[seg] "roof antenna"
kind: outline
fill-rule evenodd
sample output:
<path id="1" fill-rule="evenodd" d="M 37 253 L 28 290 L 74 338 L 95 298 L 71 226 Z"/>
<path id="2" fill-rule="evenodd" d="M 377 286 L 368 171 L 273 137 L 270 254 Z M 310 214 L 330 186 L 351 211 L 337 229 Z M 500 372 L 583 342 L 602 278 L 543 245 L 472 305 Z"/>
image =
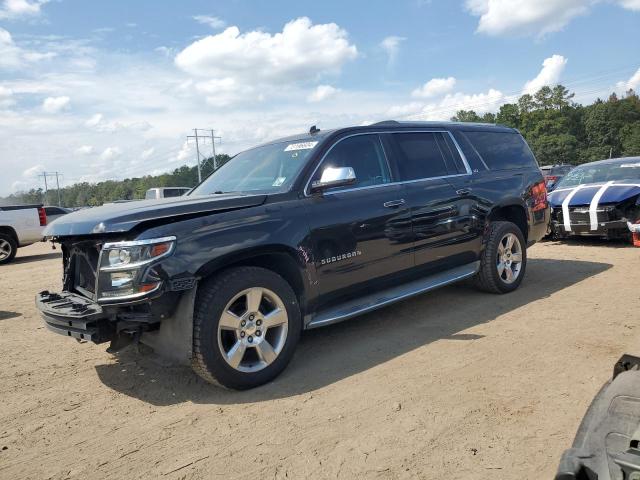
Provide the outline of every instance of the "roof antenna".
<path id="1" fill-rule="evenodd" d="M 310 128 L 309 133 L 311 135 L 313 135 L 318 133 L 319 131 L 320 133 L 320 129 L 317 128 L 316 125 L 314 125 Z"/>

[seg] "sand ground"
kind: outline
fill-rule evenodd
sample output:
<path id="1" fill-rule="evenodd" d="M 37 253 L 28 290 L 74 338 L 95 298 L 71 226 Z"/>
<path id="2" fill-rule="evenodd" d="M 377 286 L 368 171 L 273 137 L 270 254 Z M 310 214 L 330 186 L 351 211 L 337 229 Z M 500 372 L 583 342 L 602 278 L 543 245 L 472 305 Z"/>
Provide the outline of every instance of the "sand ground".
<path id="1" fill-rule="evenodd" d="M 341 324 L 305 333 L 290 367 L 273 383 L 248 392 L 225 391 L 206 384 L 187 368 L 166 365 L 152 357 L 125 350 L 117 359 L 105 352 L 105 345 L 84 344 L 47 332 L 37 314 L 32 297 L 42 289 L 60 289 L 61 259 L 47 244 L 37 244 L 21 250 L 15 263 L 0 268 L 0 479 L 168 478 L 175 479 L 245 478 L 518 479 L 552 478 L 562 451 L 569 447 L 580 420 L 595 393 L 610 376 L 614 362 L 625 352 L 640 354 L 640 248 L 591 241 L 566 244 L 547 242 L 532 247 L 526 279 L 519 290 L 505 297 L 480 293 L 465 285 L 451 286 Z"/>

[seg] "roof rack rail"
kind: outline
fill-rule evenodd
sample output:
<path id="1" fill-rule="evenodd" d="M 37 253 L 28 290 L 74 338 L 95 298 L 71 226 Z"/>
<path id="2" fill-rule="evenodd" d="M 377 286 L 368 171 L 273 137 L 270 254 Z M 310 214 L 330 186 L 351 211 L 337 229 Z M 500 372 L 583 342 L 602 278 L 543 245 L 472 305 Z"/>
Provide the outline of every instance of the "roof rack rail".
<path id="1" fill-rule="evenodd" d="M 374 126 L 394 125 L 399 125 L 399 122 L 395 120 L 386 120 L 382 121 L 372 124 Z"/>

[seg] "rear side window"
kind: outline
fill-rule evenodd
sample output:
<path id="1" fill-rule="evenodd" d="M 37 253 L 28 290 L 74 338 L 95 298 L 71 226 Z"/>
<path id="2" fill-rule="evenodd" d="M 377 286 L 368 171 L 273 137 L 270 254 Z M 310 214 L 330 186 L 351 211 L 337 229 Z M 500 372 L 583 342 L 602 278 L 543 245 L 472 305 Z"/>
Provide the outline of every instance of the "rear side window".
<path id="1" fill-rule="evenodd" d="M 397 161 L 401 180 L 404 181 L 420 179 L 425 179 L 444 176 L 449 174 L 442 151 L 437 138 L 438 132 L 427 132 L 423 133 L 402 133 L 392 134 L 395 140 L 401 157 Z M 446 146 L 445 142 L 441 139 L 442 148 Z"/>
<path id="2" fill-rule="evenodd" d="M 174 197 L 178 197 L 182 195 L 184 193 L 182 189 L 167 189 L 165 190 L 164 191 L 164 196 L 165 198 Z"/>
<path id="3" fill-rule="evenodd" d="M 45 212 L 47 216 L 56 215 L 62 215 L 66 213 L 67 212 L 61 209 L 62 208 L 50 207 L 45 207 Z"/>
<path id="4" fill-rule="evenodd" d="M 529 167 L 537 167 L 536 161 L 531 151 L 522 136 L 516 133 L 502 132 L 474 131 L 468 131 L 464 133 L 477 151 L 489 169 L 494 170 L 499 170 Z"/>

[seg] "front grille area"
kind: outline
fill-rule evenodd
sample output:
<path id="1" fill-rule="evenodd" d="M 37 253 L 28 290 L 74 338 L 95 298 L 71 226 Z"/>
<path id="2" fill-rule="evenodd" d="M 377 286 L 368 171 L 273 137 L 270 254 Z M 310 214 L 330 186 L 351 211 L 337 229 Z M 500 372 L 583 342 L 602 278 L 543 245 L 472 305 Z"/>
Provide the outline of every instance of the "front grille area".
<path id="1" fill-rule="evenodd" d="M 590 225 L 591 221 L 589 211 L 589 207 L 572 207 L 569 209 L 570 217 L 570 223 L 573 225 Z M 597 215 L 598 223 L 610 222 L 619 219 L 615 210 L 604 208 L 598 208 Z M 564 222 L 563 212 L 561 207 L 554 207 L 554 213 L 555 219 L 560 223 Z"/>
<path id="2" fill-rule="evenodd" d="M 67 255 L 65 255 L 65 285 L 68 289 L 89 297 L 93 297 L 96 291 L 96 281 L 100 249 L 100 245 L 93 242 L 78 242 L 68 246 Z"/>

